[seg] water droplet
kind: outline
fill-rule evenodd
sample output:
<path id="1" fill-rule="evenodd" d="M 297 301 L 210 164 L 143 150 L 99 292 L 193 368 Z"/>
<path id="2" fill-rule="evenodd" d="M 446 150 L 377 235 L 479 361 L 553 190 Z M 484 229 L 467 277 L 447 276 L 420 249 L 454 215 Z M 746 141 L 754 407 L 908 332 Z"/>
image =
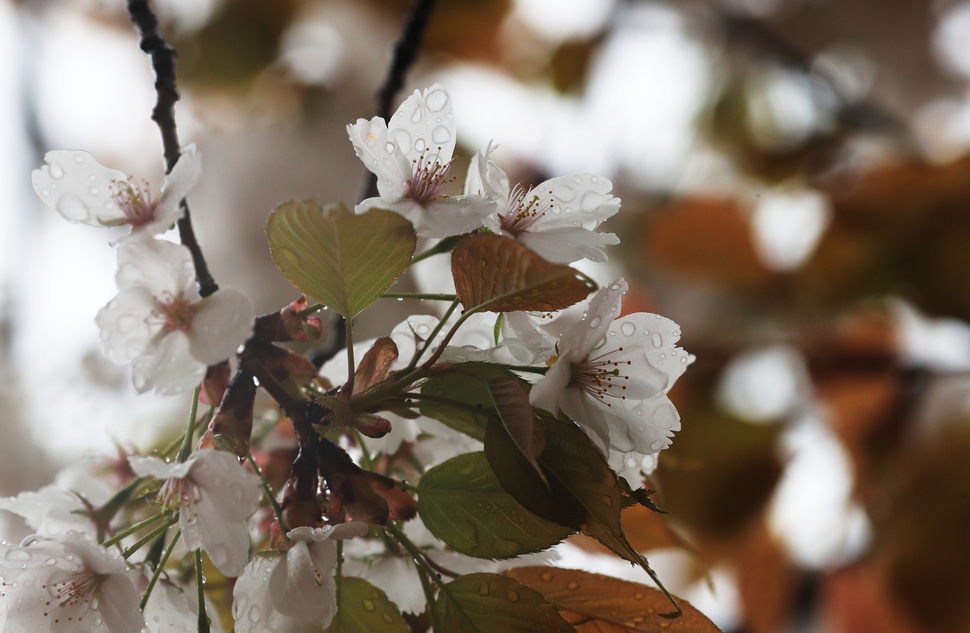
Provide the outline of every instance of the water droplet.
<path id="1" fill-rule="evenodd" d="M 643 414 L 643 410 L 641 409 L 637 409 L 636 411 L 636 415 L 638 416 L 642 416 Z"/>
<path id="2" fill-rule="evenodd" d="M 509 590 L 507 596 L 508 600 L 511 602 L 517 602 L 519 598 L 519 594 L 515 591 L 513 590 Z"/>
<path id="3" fill-rule="evenodd" d="M 594 329 L 598 327 L 601 323 L 602 321 L 601 316 L 597 315 L 590 321 L 589 326 Z"/>
<path id="4" fill-rule="evenodd" d="M 280 251 L 281 256 L 292 264 L 299 267 L 302 263 L 302 258 L 295 252 L 289 249 L 282 248 Z"/>
<path id="5" fill-rule="evenodd" d="M 75 154 L 74 157 L 74 162 L 78 164 L 80 164 L 84 162 L 84 158 L 83 156 L 79 154 Z"/>
<path id="6" fill-rule="evenodd" d="M 682 364 L 686 365 L 688 361 L 687 357 L 681 357 L 680 360 L 681 364 Z"/>
<path id="7" fill-rule="evenodd" d="M 596 176 L 592 176 L 590 180 L 591 182 L 595 184 L 599 182 L 599 178 Z"/>
<path id="8" fill-rule="evenodd" d="M 664 448 L 667 443 L 663 440 L 655 440 L 650 446 L 651 451 L 658 452 Z"/>
<path id="9" fill-rule="evenodd" d="M 366 611 L 374 611 L 375 607 L 375 606 L 374 602 L 368 599 L 364 599 L 362 602 L 363 606 Z"/>
<path id="10" fill-rule="evenodd" d="M 655 348 L 661 348 L 663 345 L 663 338 L 660 333 L 654 332 L 651 336 L 651 341 Z"/>
<path id="11" fill-rule="evenodd" d="M 579 588 L 579 583 L 574 581 L 567 583 L 567 589 L 571 590 L 575 590 Z"/>
<path id="12" fill-rule="evenodd" d="M 254 605 L 249 608 L 247 615 L 248 619 L 253 623 L 258 623 L 261 618 L 261 611 L 258 605 Z"/>
<path id="13" fill-rule="evenodd" d="M 395 149 L 395 144 L 391 142 L 387 142 L 385 146 L 386 151 L 389 153 L 393 153 Z"/>
<path id="14" fill-rule="evenodd" d="M 482 583 L 479 588 L 479 594 L 484 596 L 489 594 L 489 585 L 486 583 Z"/>
<path id="15" fill-rule="evenodd" d="M 42 197 L 49 197 L 51 192 L 47 189 L 45 188 L 40 191 Z"/>
<path id="16" fill-rule="evenodd" d="M 448 105 L 449 99 L 447 92 L 443 89 L 439 88 L 428 93 L 425 97 L 425 104 L 429 111 L 434 112 L 440 112 Z"/>
<path id="17" fill-rule="evenodd" d="M 445 125 L 438 125 L 432 131 L 432 141 L 435 143 L 442 144 L 452 140 L 452 133 Z"/>
<path id="18" fill-rule="evenodd" d="M 632 336 L 636 332 L 636 328 L 635 324 L 629 321 L 624 321 L 620 327 L 620 331 L 626 336 Z"/>
<path id="19" fill-rule="evenodd" d="M 64 170 L 59 164 L 55 163 L 51 163 L 49 167 L 48 172 L 49 176 L 54 179 L 61 179 L 64 175 Z"/>
<path id="20" fill-rule="evenodd" d="M 389 624 L 393 622 L 393 621 L 392 617 L 388 614 L 386 614 L 386 613 L 382 615 L 382 619 Z"/>
<path id="21" fill-rule="evenodd" d="M 87 191 L 92 195 L 97 195 L 99 194 L 99 190 L 98 188 L 94 186 L 90 186 Z"/>
<path id="22" fill-rule="evenodd" d="M 409 119 L 413 123 L 417 123 L 421 121 L 423 113 L 423 110 L 420 108 L 416 108 Z"/>
<path id="23" fill-rule="evenodd" d="M 10 561 L 25 561 L 30 559 L 30 555 L 26 552 L 22 550 L 18 549 L 10 549 L 5 553 L 4 558 Z"/>
<path id="24" fill-rule="evenodd" d="M 554 575 L 550 572 L 543 572 L 540 576 L 542 580 L 547 582 L 552 580 L 553 576 Z"/>
<path id="25" fill-rule="evenodd" d="M 424 151 L 427 147 L 425 140 L 422 138 L 418 138 L 414 143 L 414 149 L 419 152 Z"/>
<path id="26" fill-rule="evenodd" d="M 89 212 L 88 208 L 78 196 L 69 194 L 60 197 L 56 203 L 56 210 L 60 213 L 67 219 L 71 221 L 83 221 L 89 216 Z"/>
<path id="27" fill-rule="evenodd" d="M 55 565 L 57 561 L 53 558 L 47 558 L 49 559 L 45 560 L 45 564 L 51 566 Z"/>

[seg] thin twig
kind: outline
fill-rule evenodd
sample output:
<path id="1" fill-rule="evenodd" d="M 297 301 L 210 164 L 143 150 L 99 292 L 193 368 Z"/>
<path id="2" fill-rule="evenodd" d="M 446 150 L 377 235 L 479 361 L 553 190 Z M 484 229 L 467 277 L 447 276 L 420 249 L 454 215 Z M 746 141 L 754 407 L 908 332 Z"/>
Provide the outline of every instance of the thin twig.
<path id="1" fill-rule="evenodd" d="M 395 44 L 390 67 L 384 82 L 377 95 L 377 115 L 386 120 L 390 118 L 395 97 L 402 87 L 407 73 L 416 60 L 424 34 L 437 0 L 415 0 L 407 19 L 403 32 Z M 365 181 L 361 199 L 377 196 L 377 176 L 369 171 Z"/>
<path id="2" fill-rule="evenodd" d="M 156 78 L 155 85 L 157 99 L 151 118 L 158 126 L 161 133 L 167 174 L 171 171 L 181 155 L 173 107 L 179 99 L 175 76 L 176 51 L 161 37 L 158 21 L 149 4 L 149 0 L 128 0 L 127 7 L 132 22 L 141 36 L 140 47 L 151 59 Z M 205 259 L 194 233 L 188 205 L 184 199 L 180 203 L 184 215 L 177 223 L 181 243 L 191 251 L 198 282 L 200 295 L 205 298 L 219 289 L 208 268 Z"/>

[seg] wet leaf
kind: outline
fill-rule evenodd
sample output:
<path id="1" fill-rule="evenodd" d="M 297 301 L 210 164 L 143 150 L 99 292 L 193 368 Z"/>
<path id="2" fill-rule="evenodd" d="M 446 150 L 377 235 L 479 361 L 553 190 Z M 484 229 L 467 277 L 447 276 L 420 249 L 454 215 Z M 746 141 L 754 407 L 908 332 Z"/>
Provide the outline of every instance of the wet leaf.
<path id="1" fill-rule="evenodd" d="M 487 311 L 498 312 L 525 310 L 546 311 L 563 309 L 580 301 L 595 289 L 590 283 L 579 278 L 576 270 L 566 266 L 549 263 L 515 240 L 492 234 L 479 234 L 466 239 L 452 252 L 452 271 L 458 297 L 466 310 L 474 308 Z"/>
<path id="2" fill-rule="evenodd" d="M 266 230 L 273 258 L 279 268 L 296 287 L 315 300 L 329 307 L 350 320 L 385 292 L 406 269 L 414 252 L 416 239 L 412 225 L 400 215 L 383 209 L 373 209 L 361 215 L 355 215 L 340 205 L 329 205 L 323 210 L 314 200 L 285 202 L 271 213 Z"/>
<path id="3" fill-rule="evenodd" d="M 442 586 L 434 607 L 433 632 L 438 633 L 574 633 L 576 629 L 564 620 L 554 606 L 545 600 L 540 593 L 521 584 L 513 579 L 499 575 L 479 573 L 461 576 Z"/>
<path id="4" fill-rule="evenodd" d="M 418 510 L 422 520 L 434 535 L 460 553 L 481 558 L 501 559 L 543 550 L 557 543 L 574 531 L 541 518 L 529 512 L 504 490 L 492 470 L 484 454 L 480 452 L 466 454 L 453 458 L 427 471 L 421 478 L 418 500 Z"/>
<path id="5" fill-rule="evenodd" d="M 655 633 L 719 633 L 719 629 L 706 617 L 685 601 L 678 600 L 685 613 L 677 619 L 662 618 L 659 614 L 670 610 L 670 604 L 663 592 L 651 587 L 584 571 L 547 567 L 521 567 L 508 570 L 503 574 L 539 592 L 550 602 L 560 609 L 566 619 L 571 622 L 580 633 L 628 633 L 632 632 Z"/>
<path id="6" fill-rule="evenodd" d="M 355 577 L 339 576 L 337 580 L 338 586 L 338 609 L 330 626 L 326 629 L 327 633 L 370 633 L 376 631 L 383 633 L 408 633 L 409 629 L 397 606 L 389 600 L 385 593 L 365 580 Z"/>
<path id="7" fill-rule="evenodd" d="M 515 379 L 513 374 L 500 366 L 488 363 L 474 362 L 456 364 L 452 371 L 436 374 L 422 385 L 421 394 L 442 400 L 420 400 L 420 410 L 423 415 L 437 420 L 453 429 L 478 440 L 483 440 L 488 420 L 495 415 L 494 403 L 489 388 L 489 381 L 493 379 Z M 462 406 L 454 406 L 448 403 L 452 402 Z"/>

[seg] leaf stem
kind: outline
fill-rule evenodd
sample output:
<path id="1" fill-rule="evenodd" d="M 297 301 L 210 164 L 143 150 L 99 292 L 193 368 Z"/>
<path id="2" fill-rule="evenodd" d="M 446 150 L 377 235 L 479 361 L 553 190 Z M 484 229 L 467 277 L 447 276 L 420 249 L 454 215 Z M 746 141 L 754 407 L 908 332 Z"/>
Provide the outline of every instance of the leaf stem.
<path id="1" fill-rule="evenodd" d="M 348 379 L 345 389 L 348 394 L 352 394 L 355 380 L 355 363 L 354 352 L 353 329 L 353 320 L 345 318 L 346 325 L 345 330 L 345 340 L 348 362 Z"/>
<path id="2" fill-rule="evenodd" d="M 434 341 L 446 322 L 457 308 L 460 302 L 456 295 L 449 307 L 425 341 L 425 344 L 420 349 L 415 352 L 415 355 L 409 365 L 409 369 L 416 367 L 421 357 L 428 348 Z"/>
<path id="3" fill-rule="evenodd" d="M 168 516 L 167 514 L 157 514 L 147 519 L 138 522 L 119 532 L 110 538 L 101 543 L 102 547 L 108 548 L 116 544 L 125 538 L 139 531 L 144 528 L 149 526 Z"/>
<path id="4" fill-rule="evenodd" d="M 195 552 L 195 561 L 196 579 L 198 595 L 198 629 L 199 633 L 210 633 L 210 622 L 206 612 L 205 604 L 204 581 L 202 566 L 202 551 L 198 548 Z"/>
<path id="5" fill-rule="evenodd" d="M 122 556 L 126 559 L 143 547 L 146 544 L 150 542 L 162 534 L 170 527 L 175 524 L 176 520 L 169 518 L 163 525 L 159 526 L 147 535 L 123 551 Z"/>
<path id="6" fill-rule="evenodd" d="M 467 235 L 463 234 L 461 235 L 453 236 L 443 239 L 433 246 L 419 254 L 412 257 L 410 265 L 417 263 L 432 256 L 448 252 L 454 249 Z"/>
<path id="7" fill-rule="evenodd" d="M 181 535 L 181 530 L 178 528 L 172 539 L 155 568 L 155 569 L 146 589 L 142 596 L 139 607 L 143 611 L 149 599 L 154 587 L 174 549 Z"/>
<path id="8" fill-rule="evenodd" d="M 396 299 L 436 300 L 445 301 L 455 301 L 458 297 L 453 294 L 418 293 L 417 293 L 384 293 L 381 298 Z"/>
<path id="9" fill-rule="evenodd" d="M 272 507 L 282 534 L 287 541 L 289 540 L 284 531 L 284 525 L 281 508 L 261 470 L 254 460 L 252 453 L 248 453 L 247 457 L 255 473 L 260 479 L 263 489 L 265 495 Z"/>
<path id="10" fill-rule="evenodd" d="M 188 423 L 178 455 L 177 462 L 185 462 L 191 453 L 199 401 L 201 384 L 195 388 L 191 405 Z"/>

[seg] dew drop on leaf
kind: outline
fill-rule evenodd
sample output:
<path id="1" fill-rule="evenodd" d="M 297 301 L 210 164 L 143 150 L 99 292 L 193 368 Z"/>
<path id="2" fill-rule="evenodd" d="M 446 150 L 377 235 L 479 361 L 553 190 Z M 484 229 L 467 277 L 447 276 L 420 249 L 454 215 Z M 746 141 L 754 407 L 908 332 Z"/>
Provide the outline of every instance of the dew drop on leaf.
<path id="1" fill-rule="evenodd" d="M 363 606 L 366 611 L 374 611 L 375 607 L 375 606 L 374 602 L 368 599 L 364 599 L 362 602 Z"/>
<path id="2" fill-rule="evenodd" d="M 513 590 L 509 590 L 507 597 L 510 602 L 517 602 L 519 598 L 519 594 L 517 592 Z"/>

